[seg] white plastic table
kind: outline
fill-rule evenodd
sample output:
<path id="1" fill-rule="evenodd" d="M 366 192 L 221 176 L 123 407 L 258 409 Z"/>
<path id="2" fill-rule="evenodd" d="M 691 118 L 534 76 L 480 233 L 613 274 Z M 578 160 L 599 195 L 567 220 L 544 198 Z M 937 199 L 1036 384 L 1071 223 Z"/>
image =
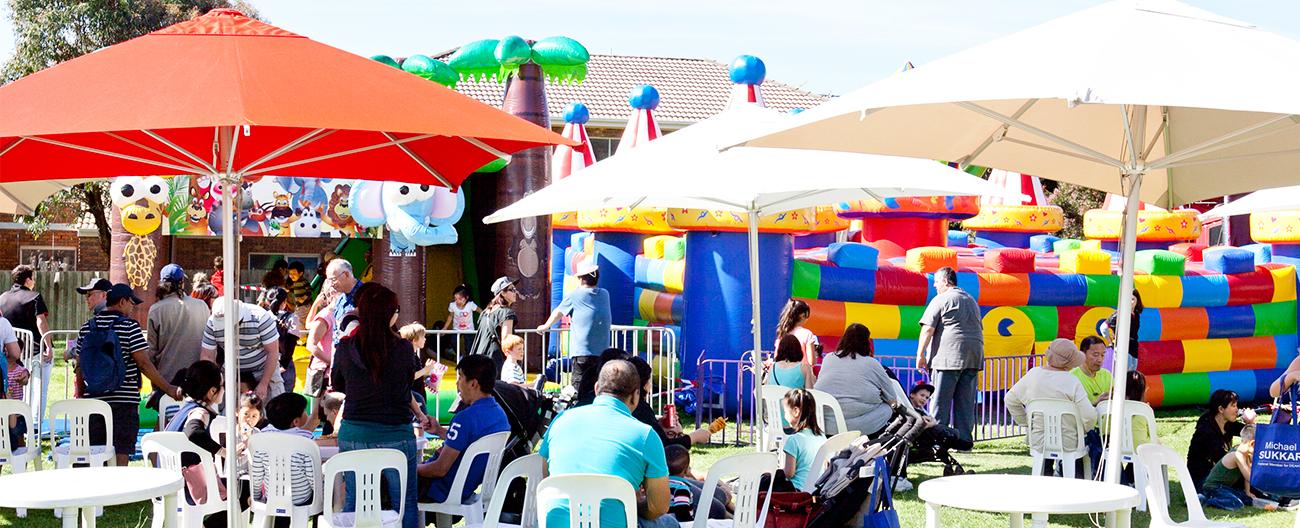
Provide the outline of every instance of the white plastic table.
<path id="1" fill-rule="evenodd" d="M 63 527 L 75 528 L 79 509 L 83 528 L 94 528 L 96 522 L 95 507 L 125 504 L 163 497 L 165 501 L 163 527 L 176 527 L 177 492 L 182 489 L 183 481 L 179 472 L 147 467 L 89 467 L 30 472 L 0 477 L 0 506 L 15 508 L 42 509 L 63 509 Z"/>
<path id="2" fill-rule="evenodd" d="M 922 482 L 917 493 L 926 504 L 926 528 L 941 527 L 940 507 L 1010 514 L 1010 527 L 1022 528 L 1025 513 L 1033 515 L 1035 523 L 1045 522 L 1048 514 L 1073 514 L 1106 513 L 1107 526 L 1113 528 L 1130 528 L 1132 508 L 1139 504 L 1139 493 L 1131 487 L 1084 480 L 1039 476 L 983 474 L 945 477 Z"/>

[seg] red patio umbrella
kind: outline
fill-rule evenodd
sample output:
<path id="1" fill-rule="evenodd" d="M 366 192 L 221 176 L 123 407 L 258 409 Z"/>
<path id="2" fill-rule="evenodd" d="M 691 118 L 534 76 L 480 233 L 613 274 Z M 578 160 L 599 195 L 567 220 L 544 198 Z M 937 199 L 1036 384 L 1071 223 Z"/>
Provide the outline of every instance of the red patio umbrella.
<path id="1" fill-rule="evenodd" d="M 133 175 L 175 174 L 212 175 L 227 186 L 222 194 L 228 225 L 235 225 L 231 201 L 240 181 L 275 173 L 306 177 L 381 180 L 456 187 L 475 169 L 496 158 L 532 147 L 574 142 L 430 81 L 246 17 L 236 10 L 218 9 L 196 18 L 66 62 L 0 87 L 0 184 L 44 180 L 72 180 Z M 235 409 L 237 354 L 227 353 L 227 408 Z M 235 228 L 223 230 L 225 262 L 236 262 Z M 226 350 L 235 350 L 235 317 L 226 317 Z M 226 314 L 234 314 L 234 288 L 226 289 Z M 232 264 L 225 268 L 226 284 L 237 284 Z M 228 452 L 234 452 L 238 435 L 230 434 Z M 231 456 L 229 474 L 237 474 Z"/>

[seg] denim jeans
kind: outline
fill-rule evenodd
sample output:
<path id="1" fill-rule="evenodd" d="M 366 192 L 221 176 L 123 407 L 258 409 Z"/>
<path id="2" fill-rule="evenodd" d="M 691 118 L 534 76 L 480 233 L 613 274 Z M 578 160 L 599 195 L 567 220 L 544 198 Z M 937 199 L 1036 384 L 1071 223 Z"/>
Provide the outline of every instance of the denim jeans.
<path id="1" fill-rule="evenodd" d="M 935 370 L 933 376 L 935 391 L 932 407 L 933 415 L 939 424 L 954 427 L 963 440 L 973 440 L 973 430 L 975 423 L 975 410 L 977 394 L 978 369 L 964 369 L 962 370 Z"/>
<path id="2" fill-rule="evenodd" d="M 399 489 L 395 473 L 385 472 L 384 482 L 388 489 L 388 497 L 395 498 L 402 497 L 404 507 L 403 528 L 418 528 L 422 526 L 419 520 L 416 466 L 420 461 L 414 436 L 409 439 L 385 442 L 359 442 L 339 440 L 339 452 L 367 449 L 385 448 L 396 449 L 407 456 L 407 478 L 405 491 Z M 355 511 L 356 488 L 354 475 L 348 474 L 344 476 L 346 489 L 344 511 Z M 395 505 L 389 507 L 395 509 Z"/>
<path id="3" fill-rule="evenodd" d="M 1234 511 L 1253 504 L 1252 499 L 1242 490 L 1230 487 L 1214 487 L 1205 489 L 1200 495 L 1200 499 L 1204 506 L 1216 508 L 1229 511 Z"/>

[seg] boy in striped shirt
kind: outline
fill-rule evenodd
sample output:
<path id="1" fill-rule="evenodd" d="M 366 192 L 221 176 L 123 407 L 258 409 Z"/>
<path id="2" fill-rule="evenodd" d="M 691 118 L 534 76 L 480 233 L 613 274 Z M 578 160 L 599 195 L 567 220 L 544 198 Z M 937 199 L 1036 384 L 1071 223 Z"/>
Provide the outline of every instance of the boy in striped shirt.
<path id="1" fill-rule="evenodd" d="M 320 424 L 320 399 L 309 416 L 307 411 L 308 401 L 304 396 L 296 393 L 284 393 L 270 400 L 267 405 L 266 412 L 269 424 L 261 429 L 261 433 L 289 434 L 305 438 L 309 440 L 313 439 L 313 430 Z M 291 457 L 292 487 L 293 504 L 298 506 L 310 504 L 312 500 L 312 479 L 316 478 L 318 468 L 314 468 L 308 454 L 294 453 Z M 259 451 L 253 454 L 249 474 L 254 500 L 265 500 L 268 458 L 267 453 Z"/>

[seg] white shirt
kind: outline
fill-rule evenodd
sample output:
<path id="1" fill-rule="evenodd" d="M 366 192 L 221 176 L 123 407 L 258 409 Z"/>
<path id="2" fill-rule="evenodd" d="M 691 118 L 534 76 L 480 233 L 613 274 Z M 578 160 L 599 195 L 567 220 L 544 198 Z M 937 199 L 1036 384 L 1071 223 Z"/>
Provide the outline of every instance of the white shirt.
<path id="1" fill-rule="evenodd" d="M 1027 405 L 1034 400 L 1043 399 L 1055 399 L 1073 402 L 1079 417 L 1083 420 L 1083 428 L 1086 432 L 1094 427 L 1097 417 L 1097 413 L 1079 379 L 1067 371 L 1049 370 L 1042 367 L 1035 367 L 1027 372 L 1007 393 L 1005 399 L 1006 408 L 1016 423 L 1031 426 L 1027 441 L 1035 449 L 1040 449 L 1043 443 L 1042 426 L 1040 419 L 1033 424 L 1027 424 Z M 1062 444 L 1067 449 L 1073 449 L 1078 446 L 1081 439 L 1077 438 L 1074 418 L 1068 415 L 1063 418 Z"/>
<path id="2" fill-rule="evenodd" d="M 448 309 L 452 316 L 452 325 L 451 330 L 474 330 L 473 319 L 473 312 L 479 309 L 473 301 L 467 301 L 463 308 L 457 306 L 454 301 L 449 304 Z"/>
<path id="3" fill-rule="evenodd" d="M 517 385 L 522 384 L 526 382 L 526 376 L 521 366 L 511 358 L 506 358 L 500 376 L 500 380 Z"/>

